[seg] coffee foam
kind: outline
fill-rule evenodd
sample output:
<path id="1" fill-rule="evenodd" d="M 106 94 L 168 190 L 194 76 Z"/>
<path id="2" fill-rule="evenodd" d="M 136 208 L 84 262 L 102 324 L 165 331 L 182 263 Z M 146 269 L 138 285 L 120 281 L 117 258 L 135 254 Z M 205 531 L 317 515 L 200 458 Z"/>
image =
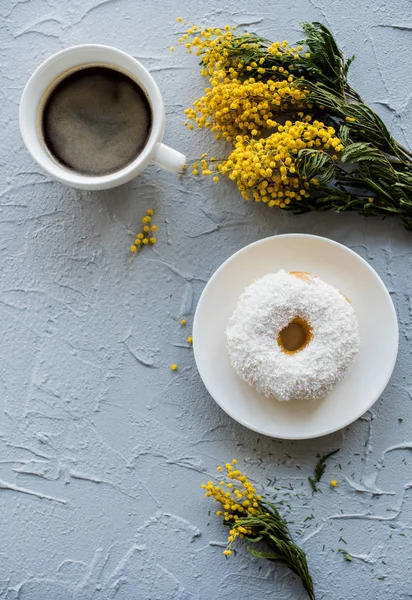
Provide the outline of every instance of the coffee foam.
<path id="1" fill-rule="evenodd" d="M 57 161 L 72 170 L 82 174 L 99 176 L 120 170 L 132 162 L 142 150 L 150 133 L 152 119 L 150 105 L 144 92 L 136 82 L 126 75 L 108 67 L 88 67 L 71 74 L 60 82 L 50 94 L 45 104 L 42 121 L 43 136 L 46 146 Z"/>

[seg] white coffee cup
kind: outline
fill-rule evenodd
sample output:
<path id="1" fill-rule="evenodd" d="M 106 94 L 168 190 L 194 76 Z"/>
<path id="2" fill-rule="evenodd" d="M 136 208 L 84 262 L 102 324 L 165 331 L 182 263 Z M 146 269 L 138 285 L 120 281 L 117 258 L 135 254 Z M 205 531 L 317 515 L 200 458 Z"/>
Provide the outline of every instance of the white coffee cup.
<path id="1" fill-rule="evenodd" d="M 162 143 L 165 124 L 165 112 L 163 99 L 156 83 L 148 71 L 136 59 L 124 52 L 113 47 L 102 45 L 79 45 L 63 50 L 52 56 L 39 66 L 27 83 L 22 95 L 19 116 L 21 134 L 28 150 L 36 162 L 54 178 L 68 185 L 78 188 L 92 190 L 112 188 L 129 181 L 142 171 L 150 162 L 170 172 L 179 172 L 185 163 L 185 155 Z M 112 173 L 100 176 L 85 175 L 66 168 L 55 160 L 45 145 L 41 131 L 41 111 L 46 97 L 58 82 L 72 72 L 86 66 L 104 66 L 116 68 L 132 78 L 146 93 L 152 112 L 152 127 L 144 148 L 132 162 L 123 168 Z"/>

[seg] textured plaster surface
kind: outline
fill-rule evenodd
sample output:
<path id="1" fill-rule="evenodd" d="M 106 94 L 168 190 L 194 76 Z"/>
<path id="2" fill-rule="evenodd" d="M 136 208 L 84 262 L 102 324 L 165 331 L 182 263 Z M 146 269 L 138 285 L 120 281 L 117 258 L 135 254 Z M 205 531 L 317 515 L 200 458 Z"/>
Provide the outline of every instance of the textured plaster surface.
<path id="1" fill-rule="evenodd" d="M 181 51 L 170 54 L 178 14 L 204 25 L 246 24 L 275 39 L 300 39 L 299 20 L 320 20 L 332 27 L 346 53 L 357 53 L 351 80 L 405 145 L 412 142 L 412 103 L 410 69 L 412 61 L 412 6 L 410 0 L 298 0 L 289 3 L 238 0 L 195 2 L 124 0 L 1 0 L 0 7 L 1 182 L 0 187 L 0 598 L 8 600 L 151 600 L 256 599 L 303 600 L 300 583 L 282 569 L 251 558 L 243 547 L 228 562 L 222 555 L 226 532 L 198 487 L 214 473 L 215 465 L 236 455 L 253 480 L 266 486 L 266 493 L 277 493 L 297 539 L 307 552 L 319 599 L 347 600 L 351 598 L 401 600 L 412 597 L 411 555 L 412 503 L 412 340 L 411 263 L 412 237 L 394 220 L 363 220 L 355 215 L 313 215 L 294 217 L 244 202 L 229 182 L 196 181 L 190 174 L 182 181 L 151 166 L 135 182 L 116 190 L 96 193 L 78 192 L 51 181 L 29 157 L 18 134 L 18 101 L 27 78 L 43 59 L 70 45 L 88 42 L 112 44 L 132 54 L 152 71 L 165 97 L 167 112 L 165 141 L 184 151 L 192 162 L 211 147 L 207 137 L 185 130 L 183 110 L 202 89 L 196 58 Z M 187 340 L 197 300 L 209 276 L 235 250 L 264 236 L 287 232 L 307 232 L 326 236 L 352 247 L 378 271 L 392 294 L 400 322 L 400 354 L 390 385 L 370 412 L 344 431 L 310 442 L 284 442 L 266 438 L 242 428 L 219 409 L 202 386 Z M 129 265 L 127 250 L 140 219 L 148 207 L 155 208 L 159 242 Z M 329 463 L 320 492 L 312 497 L 307 480 L 316 462 L 316 454 L 341 448 Z M 355 557 L 348 563 L 337 549 L 345 548 Z M 333 492 L 327 482 L 334 477 L 341 483 Z M 175 320 L 184 316 L 189 321 L 184 331 Z M 173 361 L 181 367 L 175 375 L 168 368 Z"/>

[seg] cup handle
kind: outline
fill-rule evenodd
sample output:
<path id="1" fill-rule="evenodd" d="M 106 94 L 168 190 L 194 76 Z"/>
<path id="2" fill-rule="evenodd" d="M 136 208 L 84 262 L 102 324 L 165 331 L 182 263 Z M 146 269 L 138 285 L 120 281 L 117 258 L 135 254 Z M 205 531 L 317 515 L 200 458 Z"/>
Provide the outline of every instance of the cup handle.
<path id="1" fill-rule="evenodd" d="M 186 158 L 185 155 L 162 143 L 158 142 L 155 148 L 155 155 L 154 153 L 153 163 L 165 170 L 171 172 L 177 172 L 181 171 L 186 162 Z"/>

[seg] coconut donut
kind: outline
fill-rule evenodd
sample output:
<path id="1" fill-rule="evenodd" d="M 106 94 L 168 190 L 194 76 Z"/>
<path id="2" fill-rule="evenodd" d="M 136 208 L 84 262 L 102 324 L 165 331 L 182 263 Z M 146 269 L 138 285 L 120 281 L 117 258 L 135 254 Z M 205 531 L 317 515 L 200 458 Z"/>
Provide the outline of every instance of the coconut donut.
<path id="1" fill-rule="evenodd" d="M 226 329 L 227 348 L 233 368 L 240 378 L 268 397 L 274 397 L 282 401 L 294 399 L 317 399 L 328 393 L 346 375 L 356 356 L 360 343 L 357 319 L 353 308 L 348 299 L 335 288 L 316 277 L 306 273 L 281 271 L 274 274 L 269 274 L 259 279 L 246 288 L 238 300 L 237 305 Z"/>

